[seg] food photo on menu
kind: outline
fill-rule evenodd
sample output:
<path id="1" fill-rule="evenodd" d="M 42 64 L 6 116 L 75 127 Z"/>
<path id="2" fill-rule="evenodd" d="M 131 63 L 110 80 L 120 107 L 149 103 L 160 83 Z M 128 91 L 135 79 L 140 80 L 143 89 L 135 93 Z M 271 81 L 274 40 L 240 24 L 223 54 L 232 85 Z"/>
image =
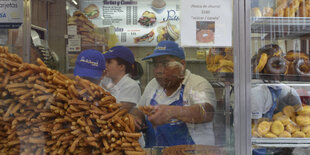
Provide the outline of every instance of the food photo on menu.
<path id="1" fill-rule="evenodd" d="M 156 21 L 156 16 L 153 12 L 145 11 L 139 19 L 138 22 L 143 26 L 152 26 Z"/>
<path id="2" fill-rule="evenodd" d="M 154 30 L 151 30 L 150 32 L 138 37 L 135 37 L 134 39 L 134 43 L 138 44 L 136 43 L 148 42 L 146 43 L 153 41 L 154 39 L 154 33 L 155 35 Z"/>
<path id="3" fill-rule="evenodd" d="M 180 32 L 176 25 L 175 24 L 171 24 L 171 22 L 169 21 L 167 21 L 165 26 L 160 26 L 157 28 L 158 34 L 157 38 L 157 42 L 160 42 L 164 40 L 176 41 L 177 40 L 180 38 Z"/>
<path id="4" fill-rule="evenodd" d="M 215 22 L 213 21 L 197 21 L 196 24 L 196 41 L 199 43 L 209 43 L 214 44 L 214 40 L 215 26 Z"/>
<path id="5" fill-rule="evenodd" d="M 85 15 L 90 19 L 94 19 L 98 17 L 100 12 L 99 13 L 99 8 L 94 4 L 89 4 L 84 10 Z"/>
<path id="6" fill-rule="evenodd" d="M 152 8 L 155 12 L 159 14 L 162 13 L 165 8 L 166 4 L 167 3 L 163 0 L 153 0 L 152 3 Z"/>

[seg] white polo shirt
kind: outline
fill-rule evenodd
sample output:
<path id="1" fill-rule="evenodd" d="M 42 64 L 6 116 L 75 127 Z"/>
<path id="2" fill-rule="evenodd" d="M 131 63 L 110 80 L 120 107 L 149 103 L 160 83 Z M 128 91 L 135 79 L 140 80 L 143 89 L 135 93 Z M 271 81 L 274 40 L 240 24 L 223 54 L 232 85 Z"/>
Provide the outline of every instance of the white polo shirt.
<path id="1" fill-rule="evenodd" d="M 111 95 L 115 97 L 117 102 L 118 103 L 123 102 L 127 102 L 137 104 L 141 96 L 141 91 L 139 86 L 137 82 L 130 78 L 128 74 L 127 74 L 122 77 L 122 78 L 116 85 L 114 84 L 113 83 L 111 78 L 104 77 L 103 81 L 102 79 L 99 85 L 107 91 L 111 93 Z"/>
<path id="2" fill-rule="evenodd" d="M 185 85 L 183 97 L 184 105 L 187 106 L 198 104 L 208 103 L 212 105 L 215 110 L 216 104 L 216 99 L 214 90 L 210 83 L 207 80 L 200 76 L 193 74 L 188 70 L 186 70 L 185 77 L 182 84 Z M 160 104 L 168 105 L 175 101 L 179 100 L 181 86 L 170 96 L 166 96 L 166 95 L 162 87 L 158 83 L 155 78 L 150 81 L 146 87 L 144 92 L 139 102 L 139 106 L 149 106 L 152 98 L 157 89 L 157 94 L 155 100 Z M 195 144 L 212 145 L 216 144 L 215 143 L 213 129 L 213 122 L 208 123 L 194 124 L 190 123 L 186 123 L 190 134 Z"/>
<path id="3" fill-rule="evenodd" d="M 256 86 L 251 89 L 251 118 L 253 119 L 257 119 L 261 118 L 264 114 L 268 112 L 272 106 L 273 102 L 272 99 L 272 95 L 269 89 L 267 84 L 265 85 L 260 85 Z M 280 112 L 284 106 L 289 105 L 297 105 L 301 106 L 302 103 L 296 90 L 284 84 L 278 84 L 276 85 L 270 85 L 268 86 L 275 88 L 276 90 L 278 86 L 281 90 L 280 94 L 277 98 L 276 103 L 277 101 L 277 105 L 276 107 Z M 291 92 L 291 96 L 288 98 L 285 97 Z"/>

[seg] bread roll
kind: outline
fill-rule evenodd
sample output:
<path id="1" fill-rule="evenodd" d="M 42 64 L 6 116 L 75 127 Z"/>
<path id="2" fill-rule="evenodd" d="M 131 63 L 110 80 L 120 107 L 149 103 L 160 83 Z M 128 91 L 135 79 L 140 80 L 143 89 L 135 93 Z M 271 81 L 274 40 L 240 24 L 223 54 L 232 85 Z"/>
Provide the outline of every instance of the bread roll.
<path id="1" fill-rule="evenodd" d="M 273 15 L 273 9 L 268 7 L 264 7 L 263 10 L 263 16 L 266 17 L 272 17 Z"/>
<path id="2" fill-rule="evenodd" d="M 252 8 L 251 11 L 251 16 L 256 17 L 262 17 L 262 14 L 259 8 Z"/>
<path id="3" fill-rule="evenodd" d="M 296 12 L 299 7 L 299 3 L 300 4 L 299 0 L 291 0 L 289 4 L 289 8 L 297 9 L 296 10 Z"/>
<path id="4" fill-rule="evenodd" d="M 309 17 L 310 15 L 310 1 L 304 1 L 306 2 L 302 2 L 299 7 L 299 11 L 298 14 L 299 12 L 299 17 Z"/>
<path id="5" fill-rule="evenodd" d="M 276 0 L 276 7 L 279 8 L 286 8 L 288 5 L 288 1 L 286 0 Z"/>
<path id="6" fill-rule="evenodd" d="M 289 8 L 285 8 L 284 11 L 284 17 L 295 17 L 295 11 L 296 13 L 295 9 Z"/>
<path id="7" fill-rule="evenodd" d="M 279 17 L 284 17 L 284 8 L 279 8 L 275 11 L 274 16 Z"/>

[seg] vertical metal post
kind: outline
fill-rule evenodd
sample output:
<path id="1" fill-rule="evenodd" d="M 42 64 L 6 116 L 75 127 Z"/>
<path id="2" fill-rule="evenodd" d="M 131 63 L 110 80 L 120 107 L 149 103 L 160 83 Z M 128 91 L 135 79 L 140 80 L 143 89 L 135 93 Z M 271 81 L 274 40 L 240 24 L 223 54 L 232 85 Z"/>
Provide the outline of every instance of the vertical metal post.
<path id="1" fill-rule="evenodd" d="M 24 15 L 23 32 L 23 58 L 24 62 L 30 62 L 30 57 L 31 39 L 31 0 L 24 0 Z"/>
<path id="2" fill-rule="evenodd" d="M 231 98 L 230 94 L 231 82 L 227 82 L 223 83 L 225 84 L 225 109 L 224 116 L 225 114 L 225 119 L 226 137 L 225 135 L 226 139 L 226 145 L 227 143 L 229 147 L 234 146 L 230 143 L 232 143 L 231 138 L 231 130 L 232 132 L 231 127 L 232 127 L 231 120 L 231 109 L 230 96 Z"/>
<path id="3" fill-rule="evenodd" d="M 251 76 L 250 59 L 251 55 L 250 50 L 251 39 L 250 36 L 250 23 L 248 20 L 250 19 L 249 15 L 250 11 L 250 0 L 242 0 L 238 1 L 234 0 L 234 22 L 233 26 L 234 30 L 234 59 L 235 67 L 234 74 L 235 96 L 234 122 L 235 138 L 235 155 L 244 155 L 251 154 L 251 138 L 250 127 L 251 123 L 250 114 L 250 92 Z"/>
<path id="4" fill-rule="evenodd" d="M 252 153 L 251 131 L 251 103 L 250 99 L 251 93 L 251 81 L 252 77 L 251 64 L 251 59 L 252 55 L 251 50 L 251 25 L 250 18 L 251 4 L 251 0 L 246 0 L 244 6 L 245 6 L 243 14 L 244 23 L 245 27 L 241 30 L 245 30 L 245 35 L 241 36 L 244 37 L 243 41 L 244 45 L 241 47 L 245 47 L 243 52 L 245 65 L 244 64 L 245 69 L 244 72 L 245 78 L 244 85 L 245 83 L 244 92 L 244 101 L 245 109 L 244 124 L 245 134 L 245 139 L 243 143 L 244 146 L 246 146 L 245 150 L 247 155 L 251 155 Z"/>

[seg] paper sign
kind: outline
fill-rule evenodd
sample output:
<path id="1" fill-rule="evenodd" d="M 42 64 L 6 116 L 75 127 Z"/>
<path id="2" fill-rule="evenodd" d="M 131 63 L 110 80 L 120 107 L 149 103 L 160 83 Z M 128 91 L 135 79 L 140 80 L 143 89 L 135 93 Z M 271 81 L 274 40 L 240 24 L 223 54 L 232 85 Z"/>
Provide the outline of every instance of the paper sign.
<path id="1" fill-rule="evenodd" d="M 9 29 L 14 29 L 19 27 L 23 22 L 23 16 L 24 11 L 23 4 L 23 0 L 0 0 L 0 28 Z"/>
<path id="2" fill-rule="evenodd" d="M 75 35 L 77 36 L 73 36 L 72 38 L 68 39 L 68 51 L 72 52 L 73 51 L 80 51 L 81 49 L 81 39 L 79 35 Z"/>
<path id="3" fill-rule="evenodd" d="M 75 25 L 70 25 L 66 28 L 68 29 L 67 32 L 68 30 L 68 35 L 77 35 L 77 26 Z"/>
<path id="4" fill-rule="evenodd" d="M 181 23 L 180 21 L 181 29 L 181 45 L 184 46 L 214 47 L 232 46 L 232 18 L 233 13 L 232 8 L 233 8 L 232 3 L 234 1 L 228 0 L 181 0 Z"/>

